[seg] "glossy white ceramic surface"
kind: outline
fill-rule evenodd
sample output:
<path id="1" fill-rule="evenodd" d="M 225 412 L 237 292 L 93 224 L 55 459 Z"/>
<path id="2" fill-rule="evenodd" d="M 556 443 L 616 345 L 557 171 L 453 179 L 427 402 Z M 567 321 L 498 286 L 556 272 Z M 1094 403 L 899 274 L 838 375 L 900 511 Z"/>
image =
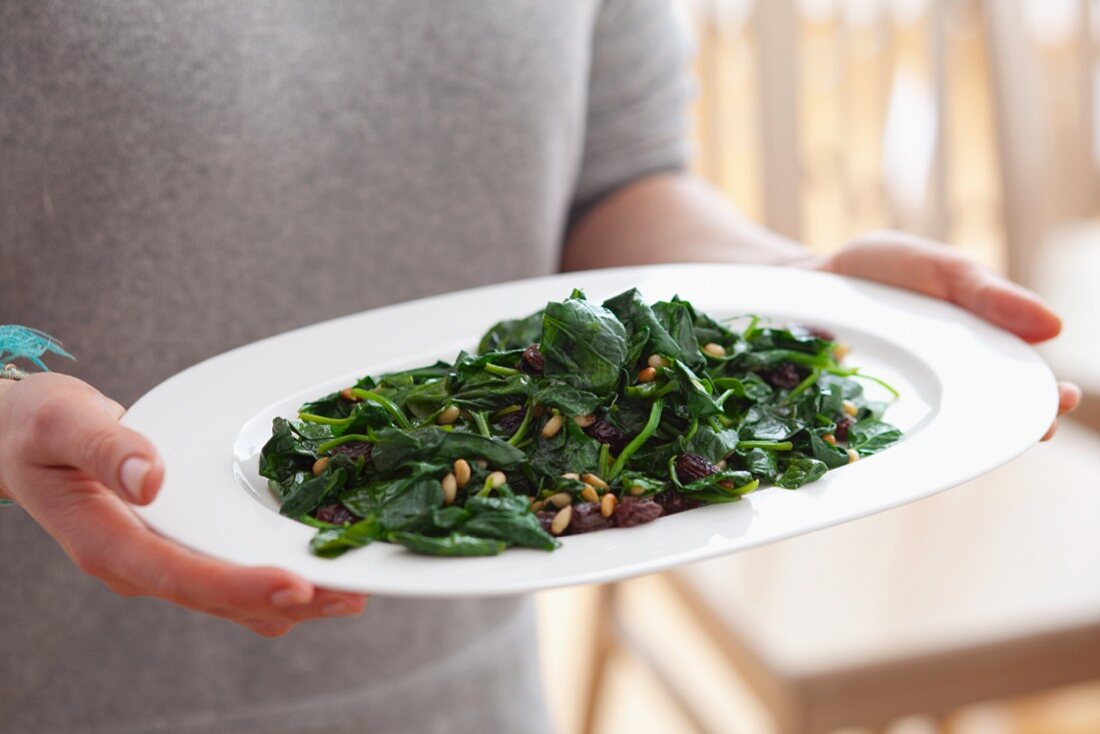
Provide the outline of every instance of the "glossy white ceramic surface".
<path id="1" fill-rule="evenodd" d="M 1030 346 L 951 305 L 871 283 L 797 269 L 723 265 L 676 265 L 594 271 L 508 283 L 406 303 L 326 322 L 247 345 L 194 366 L 154 388 L 131 408 L 122 423 L 147 434 L 165 455 L 166 482 L 156 501 L 137 513 L 160 533 L 210 555 L 244 564 L 282 566 L 328 588 L 401 596 L 442 597 L 512 594 L 560 586 L 611 581 L 764 544 L 895 507 L 967 481 L 1010 460 L 1038 441 L 1056 414 L 1057 394 L 1054 376 Z M 454 559 L 417 556 L 395 545 L 377 543 L 334 560 L 316 559 L 307 548 L 313 529 L 278 515 L 276 502 L 257 473 L 257 456 L 275 416 L 293 417 L 300 403 L 351 383 L 357 377 L 453 357 L 461 349 L 474 349 L 481 334 L 499 319 L 523 316 L 567 295 L 577 286 L 594 302 L 636 286 L 650 302 L 678 294 L 713 316 L 752 313 L 827 327 L 854 348 L 847 361 L 889 381 L 903 393 L 884 416 L 906 432 L 905 440 L 884 452 L 828 473 L 824 479 L 795 491 L 767 487 L 740 502 L 699 508 L 642 526 L 567 537 L 555 553 L 515 548 L 492 558 Z M 867 392 L 885 398 L 886 392 L 867 382 Z"/>

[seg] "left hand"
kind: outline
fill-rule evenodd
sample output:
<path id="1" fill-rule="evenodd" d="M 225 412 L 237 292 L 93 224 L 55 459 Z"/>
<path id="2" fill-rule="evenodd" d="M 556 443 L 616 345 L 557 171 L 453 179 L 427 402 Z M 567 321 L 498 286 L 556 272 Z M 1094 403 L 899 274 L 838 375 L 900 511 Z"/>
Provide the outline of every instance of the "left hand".
<path id="1" fill-rule="evenodd" d="M 911 290 L 954 303 L 1031 343 L 1046 341 L 1057 336 L 1061 329 L 1061 320 L 1042 299 L 1035 294 L 987 270 L 943 244 L 896 232 L 880 232 L 858 239 L 842 250 L 817 263 L 817 267 L 829 272 L 871 280 Z M 1059 415 L 1075 410 L 1081 399 L 1081 390 L 1075 384 L 1063 382 L 1059 384 Z M 1057 426 L 1057 418 L 1043 439 L 1050 439 Z"/>

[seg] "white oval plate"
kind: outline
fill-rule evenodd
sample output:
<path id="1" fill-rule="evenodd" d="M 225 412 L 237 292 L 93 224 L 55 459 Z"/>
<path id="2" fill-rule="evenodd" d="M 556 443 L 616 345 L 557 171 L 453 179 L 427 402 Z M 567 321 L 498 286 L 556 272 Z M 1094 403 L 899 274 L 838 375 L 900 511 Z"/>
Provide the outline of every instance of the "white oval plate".
<path id="1" fill-rule="evenodd" d="M 140 399 L 123 418 L 124 424 L 147 435 L 165 455 L 166 481 L 156 501 L 136 512 L 158 532 L 204 553 L 241 564 L 280 566 L 328 588 L 399 596 L 450 597 L 512 594 L 562 586 L 612 581 L 769 543 L 902 505 L 972 479 L 1016 457 L 1040 438 L 1057 413 L 1057 385 L 1050 371 L 1030 346 L 949 304 L 868 282 L 795 269 L 724 265 L 677 265 L 618 269 L 537 278 L 434 297 L 337 319 L 269 338 L 207 360 L 167 380 Z M 703 507 L 630 529 L 615 529 L 567 538 L 555 553 L 515 548 L 491 558 L 435 558 L 415 555 L 398 546 L 379 542 L 331 561 L 312 556 L 307 547 L 314 530 L 277 514 L 277 504 L 257 472 L 259 450 L 268 438 L 273 416 L 294 417 L 300 403 L 350 384 L 355 378 L 443 359 L 475 347 L 481 334 L 499 319 L 521 317 L 567 295 L 578 286 L 595 302 L 636 286 L 650 302 L 679 294 L 704 311 L 720 317 L 752 313 L 828 327 L 853 348 L 849 361 L 892 383 L 903 393 L 884 416 L 906 432 L 903 442 L 796 491 L 768 488 L 750 494 L 741 502 Z"/>

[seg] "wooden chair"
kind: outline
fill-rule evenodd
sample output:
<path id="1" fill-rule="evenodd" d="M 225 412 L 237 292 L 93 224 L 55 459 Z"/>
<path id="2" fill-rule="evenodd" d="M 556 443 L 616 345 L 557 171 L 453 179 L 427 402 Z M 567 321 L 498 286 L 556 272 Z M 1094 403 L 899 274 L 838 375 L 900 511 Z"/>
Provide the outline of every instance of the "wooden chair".
<path id="1" fill-rule="evenodd" d="M 1095 20 L 1092 2 L 1080 2 L 1075 37 L 1066 39 L 1057 50 L 1044 49 L 1025 33 L 1018 4 L 986 0 L 987 38 L 995 71 L 994 78 L 1007 239 L 1012 275 L 1044 295 L 1066 319 L 1063 336 L 1043 349 L 1058 374 L 1083 386 L 1086 400 L 1079 418 L 1100 430 L 1100 295 L 1096 287 L 1100 279 L 1100 122 L 1095 84 L 1100 68 L 1095 36 Z"/>
<path id="2" fill-rule="evenodd" d="M 1100 504 L 1095 479 L 1100 473 L 1100 437 L 1067 421 L 1057 441 L 1045 444 L 981 479 L 916 504 L 859 521 L 751 551 L 686 567 L 666 575 L 701 625 L 773 716 L 776 734 L 821 734 L 856 725 L 881 732 L 894 720 L 917 713 L 930 716 L 946 725 L 954 711 L 969 704 L 1000 700 L 1100 677 L 1100 534 L 1095 530 Z M 645 663 L 655 658 L 644 635 L 622 634 L 614 587 L 605 587 L 597 620 L 605 620 L 596 645 L 597 675 L 587 722 L 595 722 L 602 665 L 613 646 L 623 645 Z M 692 707 L 688 681 L 679 681 L 658 668 L 653 671 L 698 731 L 706 732 L 706 716 Z"/>
<path id="3" fill-rule="evenodd" d="M 952 712 L 970 703 L 1017 696 L 1100 676 L 1100 534 L 1095 530 L 1100 507 L 1095 477 L 1100 476 L 1100 437 L 1070 422 L 1054 442 L 1037 448 L 990 475 L 915 505 L 783 543 L 686 568 L 666 576 L 702 625 L 772 714 L 779 734 L 818 734 L 849 726 L 883 728 L 899 717 L 919 712 L 947 723 Z M 1097 210 L 1096 157 L 1083 155 L 1081 170 L 1064 178 L 1049 172 L 1049 120 L 1044 115 L 1042 66 L 1032 52 L 1018 4 L 1013 0 L 968 0 L 984 21 L 981 29 L 991 70 L 1008 273 L 1045 293 L 1067 316 L 1067 333 L 1075 343 L 1050 352 L 1060 373 L 1083 383 L 1091 395 L 1100 396 L 1100 295 L 1100 224 L 1080 223 L 1053 231 L 1049 192 L 1069 182 L 1079 214 Z M 798 17 L 795 0 L 758 0 L 743 30 L 756 49 L 758 104 L 760 217 L 773 228 L 796 238 L 806 233 L 804 184 L 811 175 L 802 149 L 800 63 L 794 26 Z M 930 4 L 926 38 L 932 58 L 931 101 L 934 132 L 924 163 L 908 171 L 882 172 L 886 221 L 937 237 L 949 232 L 958 204 L 950 202 L 945 121 L 948 114 L 948 38 L 951 13 L 964 3 L 936 0 Z M 649 661 L 644 638 L 624 634 L 616 619 L 617 588 L 611 585 L 601 591 L 600 629 L 594 655 L 595 685 L 591 687 L 586 731 L 592 731 L 607 651 L 622 644 Z M 696 729 L 707 729 L 679 683 L 658 668 L 654 671 Z M 721 0 L 694 2 L 706 52 L 708 26 L 722 21 Z M 920 208 L 898 200 L 889 176 L 921 176 L 907 190 L 926 192 Z M 1080 68 L 1092 75 L 1094 44 L 1082 34 Z M 1100 427 L 1100 402 L 1087 403 L 1082 417 Z M 1091 86 L 1082 81 L 1083 109 L 1092 114 Z M 893 54 L 887 20 L 882 20 L 886 56 Z M 720 75 L 703 60 L 704 86 Z M 844 66 L 839 69 L 838 93 L 844 94 Z M 1077 128 L 1090 134 L 1095 126 L 1090 119 Z"/>

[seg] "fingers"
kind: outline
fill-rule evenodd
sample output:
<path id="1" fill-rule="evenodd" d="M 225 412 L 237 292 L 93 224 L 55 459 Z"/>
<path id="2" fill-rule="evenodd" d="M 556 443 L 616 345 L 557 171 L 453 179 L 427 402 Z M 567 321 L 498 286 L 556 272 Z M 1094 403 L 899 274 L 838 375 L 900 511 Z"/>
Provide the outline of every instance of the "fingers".
<path id="1" fill-rule="evenodd" d="M 1061 331 L 1061 321 L 1046 303 L 1035 294 L 990 272 L 944 245 L 901 233 L 887 232 L 861 239 L 827 260 L 822 266 L 826 270 L 893 285 L 952 302 L 1032 343 L 1054 338 Z"/>
<path id="2" fill-rule="evenodd" d="M 80 470 L 134 504 L 146 504 L 153 499 L 163 479 L 163 464 L 153 445 L 141 435 L 117 424 L 123 408 L 79 381 L 57 376 L 32 409 L 27 432 L 29 459 L 39 465 L 70 466 Z"/>
<path id="3" fill-rule="evenodd" d="M 949 299 L 1000 327 L 1014 333 L 1030 343 L 1042 342 L 1056 337 L 1062 329 L 1061 319 L 1037 295 L 1011 282 L 994 275 L 974 264 L 967 262 L 963 265 L 945 262 L 945 270 L 951 275 Z"/>
<path id="4" fill-rule="evenodd" d="M 1058 387 L 1059 389 L 1059 403 L 1058 414 L 1063 415 L 1071 412 L 1079 406 L 1082 398 L 1082 391 L 1078 386 L 1072 383 L 1061 382 Z M 1047 432 L 1040 441 L 1046 441 L 1051 439 L 1055 434 L 1058 427 L 1058 419 L 1056 418 Z"/>
<path id="5" fill-rule="evenodd" d="M 100 578 L 118 593 L 154 596 L 191 609 L 225 617 L 254 628 L 262 634 L 273 634 L 308 619 L 359 614 L 365 605 L 365 596 L 317 589 L 307 581 L 287 571 L 266 567 L 242 567 L 196 553 L 158 536 L 141 523 L 120 499 L 104 491 L 94 494 L 87 491 L 73 494 L 76 511 L 68 514 L 61 527 L 56 527 L 49 517 L 40 520 L 55 537 L 64 538 L 63 545 L 82 570 Z M 248 620 L 264 622 L 259 629 Z"/>
<path id="6" fill-rule="evenodd" d="M 1080 387 L 1075 384 L 1062 381 L 1059 385 L 1059 415 L 1065 414 L 1074 411 L 1079 406 L 1082 399 L 1082 391 Z"/>

